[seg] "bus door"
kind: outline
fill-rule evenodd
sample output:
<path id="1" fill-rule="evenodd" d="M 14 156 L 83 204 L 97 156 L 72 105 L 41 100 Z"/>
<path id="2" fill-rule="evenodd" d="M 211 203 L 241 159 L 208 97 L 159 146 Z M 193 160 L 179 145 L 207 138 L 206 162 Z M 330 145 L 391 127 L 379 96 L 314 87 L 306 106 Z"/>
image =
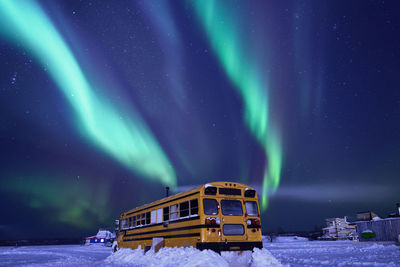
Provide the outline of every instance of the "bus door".
<path id="1" fill-rule="evenodd" d="M 221 234 L 222 236 L 220 225 L 221 227 L 221 216 L 219 204 L 216 198 L 204 198 L 203 201 L 203 206 L 205 218 L 205 226 L 207 230 L 206 233 L 208 242 L 219 242 L 223 239 L 221 239 Z"/>
<path id="2" fill-rule="evenodd" d="M 241 199 L 237 199 L 221 198 L 219 202 L 221 206 L 221 221 L 222 241 L 242 241 L 247 239 L 245 223 L 244 218 L 244 212 Z"/>

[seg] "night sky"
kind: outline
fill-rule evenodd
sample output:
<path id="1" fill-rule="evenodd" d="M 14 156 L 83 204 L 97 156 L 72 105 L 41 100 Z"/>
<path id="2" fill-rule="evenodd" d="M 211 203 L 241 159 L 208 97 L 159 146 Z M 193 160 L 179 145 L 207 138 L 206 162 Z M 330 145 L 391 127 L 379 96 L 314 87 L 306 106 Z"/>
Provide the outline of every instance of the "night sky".
<path id="1" fill-rule="evenodd" d="M 0 239 L 19 238 L 77 237 L 94 234 L 99 227 L 112 227 L 114 219 L 126 210 L 162 198 L 167 184 L 177 192 L 212 181 L 234 181 L 254 186 L 260 195 L 263 231 L 292 231 L 313 230 L 315 226 L 323 226 L 325 217 L 354 216 L 357 212 L 371 210 L 384 217 L 395 210 L 395 203 L 400 201 L 400 4 L 396 1 L 141 1 L 46 1 L 2 0 L 0 7 Z"/>

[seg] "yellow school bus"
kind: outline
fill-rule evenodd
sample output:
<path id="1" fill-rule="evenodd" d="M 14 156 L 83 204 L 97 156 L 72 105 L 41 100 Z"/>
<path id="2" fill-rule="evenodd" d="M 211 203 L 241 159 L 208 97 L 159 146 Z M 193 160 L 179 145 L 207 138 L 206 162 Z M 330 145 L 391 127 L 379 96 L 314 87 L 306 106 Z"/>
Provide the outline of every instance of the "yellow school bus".
<path id="1" fill-rule="evenodd" d="M 231 182 L 213 182 L 189 190 L 136 208 L 123 213 L 116 222 L 116 226 L 118 234 L 117 242 L 114 251 L 120 248 L 141 248 L 147 250 L 155 246 L 161 246 L 175 247 L 190 246 L 200 249 L 211 249 L 217 252 L 224 251 L 230 251 L 251 250 L 255 247 L 262 248 L 262 237 L 260 216 L 257 193 L 253 188 L 239 183 Z"/>

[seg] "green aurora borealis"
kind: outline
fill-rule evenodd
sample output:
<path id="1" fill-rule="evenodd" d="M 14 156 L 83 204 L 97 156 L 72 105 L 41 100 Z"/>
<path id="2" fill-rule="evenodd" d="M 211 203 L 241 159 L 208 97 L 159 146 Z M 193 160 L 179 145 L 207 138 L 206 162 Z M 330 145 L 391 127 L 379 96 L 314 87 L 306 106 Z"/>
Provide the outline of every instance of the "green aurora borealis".
<path id="1" fill-rule="evenodd" d="M 233 14 L 229 5 L 222 1 L 195 1 L 194 5 L 198 15 L 208 35 L 210 42 L 216 53 L 227 74 L 238 90 L 244 102 L 244 118 L 246 123 L 254 136 L 264 148 L 267 160 L 265 166 L 262 190 L 262 209 L 266 210 L 268 194 L 275 191 L 279 185 L 282 165 L 282 145 L 278 130 L 270 117 L 270 108 L 268 94 L 268 79 L 261 74 L 259 70 L 259 66 L 255 56 L 248 53 L 250 49 L 246 47 L 245 40 L 241 39 L 239 35 L 240 23 L 238 19 L 235 19 L 239 14 Z"/>
<path id="2" fill-rule="evenodd" d="M 55 237 L 85 236 L 102 227 L 112 227 L 114 219 L 123 211 L 160 199 L 167 185 L 175 192 L 213 181 L 234 181 L 254 187 L 259 194 L 263 231 L 292 230 L 309 230 L 324 224 L 324 218 L 350 216 L 361 210 L 372 210 L 383 216 L 391 211 L 393 203 L 399 202 L 395 191 L 399 186 L 400 91 L 398 87 L 400 52 L 400 21 L 396 4 L 387 2 L 343 1 L 236 1 L 223 0 L 183 1 L 123 0 L 119 1 L 37 0 L 2 0 L 0 5 L 0 207 L 6 215 L 0 221 L 0 238 Z"/>
<path id="3" fill-rule="evenodd" d="M 1 183 L 1 187 L 18 195 L 26 201 L 27 205 L 35 211 L 46 210 L 44 219 L 52 223 L 60 223 L 69 225 L 91 231 L 98 221 L 104 221 L 109 218 L 110 213 L 107 209 L 107 203 L 110 199 L 106 184 L 100 183 L 94 186 L 83 181 L 65 181 L 50 175 L 46 174 L 36 177 L 32 177 L 28 175 L 11 177 Z M 102 198 L 97 198 L 99 194 Z"/>
<path id="4" fill-rule="evenodd" d="M 73 108 L 79 120 L 77 127 L 87 139 L 129 168 L 151 179 L 156 179 L 166 185 L 176 187 L 176 179 L 174 171 L 165 154 L 156 139 L 138 114 L 134 112 L 132 106 L 129 113 L 116 108 L 107 100 L 107 96 L 93 90 L 94 85 L 88 80 L 73 53 L 41 8 L 32 1 L 5 1 L 1 7 L 2 23 L 14 26 L 3 30 L 15 42 L 20 42 L 39 59 L 46 68 Z M 269 114 L 267 83 L 257 72 L 257 66 L 255 60 L 250 60 L 248 55 L 239 49 L 241 44 L 237 34 L 234 30 L 235 26 L 231 18 L 232 14 L 228 14 L 217 2 L 209 1 L 203 5 L 197 4 L 196 9 L 204 20 L 204 24 L 210 37 L 210 41 L 221 61 L 229 77 L 237 87 L 243 98 L 245 105 L 245 121 L 253 134 L 264 148 L 268 162 L 265 166 L 262 195 L 262 209 L 266 210 L 268 193 L 277 188 L 279 184 L 282 160 L 281 144 L 277 129 L 273 128 Z M 216 13 L 224 15 L 229 23 L 223 24 L 216 23 Z M 13 29 L 12 33 L 6 29 Z"/>
<path id="5" fill-rule="evenodd" d="M 94 144 L 127 167 L 145 176 L 150 179 L 158 181 L 173 188 L 176 186 L 176 177 L 173 169 L 162 149 L 144 122 L 131 106 L 129 112 L 121 110 L 122 103 L 118 103 L 119 109 L 114 106 L 106 95 L 102 95 L 88 80 L 71 51 L 48 17 L 34 1 L 4 1 L 0 6 L 0 18 L 3 25 L 10 26 L 1 30 L 16 42 L 20 42 L 34 55 L 38 58 L 42 65 L 48 69 L 51 76 L 71 105 L 78 119 L 77 129 Z"/>

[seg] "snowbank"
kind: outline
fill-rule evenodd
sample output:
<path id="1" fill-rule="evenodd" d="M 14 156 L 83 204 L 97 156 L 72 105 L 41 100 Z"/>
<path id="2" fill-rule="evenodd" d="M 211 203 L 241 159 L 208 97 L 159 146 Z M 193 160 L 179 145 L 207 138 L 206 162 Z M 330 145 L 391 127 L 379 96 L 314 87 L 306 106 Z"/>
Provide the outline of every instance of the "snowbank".
<path id="1" fill-rule="evenodd" d="M 150 251 L 144 254 L 142 249 L 137 249 L 135 250 L 122 248 L 106 259 L 106 263 L 115 264 L 131 264 L 134 266 L 194 266 L 225 266 L 229 266 L 227 262 L 215 252 L 208 250 L 200 251 L 193 248 L 172 248 L 166 247 L 159 250 L 157 253 Z"/>
<path id="2" fill-rule="evenodd" d="M 245 251 L 241 253 L 237 252 L 222 252 L 220 255 L 210 250 L 205 250 L 201 251 L 194 248 L 172 248 L 166 247 L 161 249 L 156 253 L 151 250 L 144 254 L 142 249 L 138 249 L 134 250 L 130 249 L 121 249 L 106 259 L 105 262 L 109 264 L 118 265 L 143 266 L 166 266 L 200 266 L 219 266 L 223 267 L 234 266 L 250 266 L 254 267 L 271 266 L 282 266 L 278 260 L 272 256 L 268 250 L 255 248 L 253 253 L 250 251 Z"/>
<path id="3" fill-rule="evenodd" d="M 253 253 L 252 255 L 253 261 L 251 266 L 255 266 L 259 267 L 266 266 L 282 266 L 282 264 L 266 249 L 265 248 L 261 249 L 255 248 Z"/>

